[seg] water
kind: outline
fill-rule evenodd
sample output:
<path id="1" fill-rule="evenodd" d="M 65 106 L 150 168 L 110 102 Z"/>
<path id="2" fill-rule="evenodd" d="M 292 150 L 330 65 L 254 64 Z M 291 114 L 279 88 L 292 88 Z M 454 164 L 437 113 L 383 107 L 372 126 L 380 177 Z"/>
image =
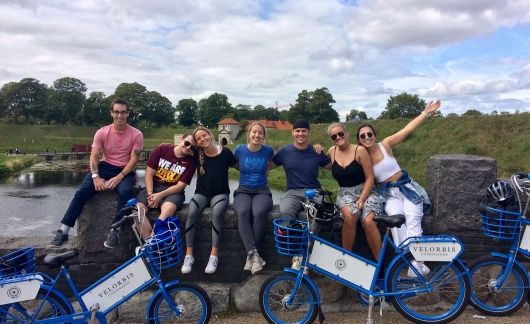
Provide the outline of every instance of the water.
<path id="1" fill-rule="evenodd" d="M 0 179 L 0 216 L 0 236 L 52 236 L 52 231 L 58 229 L 61 220 L 76 190 L 79 183 L 83 180 L 85 173 L 72 171 L 35 171 Z M 187 203 L 191 198 L 195 190 L 195 178 L 186 188 L 185 193 Z M 233 201 L 233 192 L 238 186 L 238 180 L 229 180 L 231 193 L 229 201 Z M 282 192 L 271 189 L 274 203 L 278 204 Z M 143 186 L 144 170 L 138 170 L 137 175 L 138 182 Z M 115 211 L 109 211 L 110 218 Z M 76 235 L 74 230 L 71 234 Z"/>

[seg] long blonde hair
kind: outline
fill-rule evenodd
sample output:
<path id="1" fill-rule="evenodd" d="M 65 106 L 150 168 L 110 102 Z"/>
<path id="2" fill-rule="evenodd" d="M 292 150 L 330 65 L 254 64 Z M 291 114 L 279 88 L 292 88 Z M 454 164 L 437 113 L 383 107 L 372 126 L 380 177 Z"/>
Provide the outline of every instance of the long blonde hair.
<path id="1" fill-rule="evenodd" d="M 197 150 L 199 162 L 199 172 L 202 176 L 203 175 L 205 174 L 204 165 L 204 158 L 205 152 L 204 154 L 204 149 L 198 145 L 197 146 Z M 195 136 L 198 131 L 204 131 L 208 133 L 213 140 L 213 135 L 211 131 L 207 128 L 203 126 L 197 126 L 193 132 L 192 134 L 195 141 L 197 142 L 197 140 Z"/>

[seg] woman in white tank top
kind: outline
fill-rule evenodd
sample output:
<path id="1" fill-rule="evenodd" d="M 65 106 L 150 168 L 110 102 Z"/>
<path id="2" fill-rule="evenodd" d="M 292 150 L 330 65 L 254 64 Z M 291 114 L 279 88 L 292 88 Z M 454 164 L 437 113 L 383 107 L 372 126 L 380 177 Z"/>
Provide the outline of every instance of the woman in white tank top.
<path id="1" fill-rule="evenodd" d="M 410 178 L 406 172 L 402 171 L 397 161 L 393 155 L 392 148 L 397 145 L 403 142 L 410 133 L 416 129 L 426 120 L 428 116 L 434 114 L 441 104 L 439 100 L 427 105 L 422 113 L 407 124 L 405 127 L 394 134 L 384 138 L 380 143 L 377 143 L 376 133 L 371 125 L 362 125 L 357 132 L 358 143 L 366 147 L 371 157 L 376 181 L 386 197 L 385 208 L 385 212 L 389 215 L 404 214 L 406 218 L 406 223 L 400 228 L 393 228 L 392 233 L 395 244 L 400 244 L 407 238 L 422 235 L 421 221 L 424 213 L 424 202 L 430 203 L 423 188 L 422 188 Z M 416 268 L 424 275 L 428 273 L 429 269 L 424 265 L 420 263 L 415 263 Z M 414 271 L 409 271 L 409 275 L 415 275 Z"/>

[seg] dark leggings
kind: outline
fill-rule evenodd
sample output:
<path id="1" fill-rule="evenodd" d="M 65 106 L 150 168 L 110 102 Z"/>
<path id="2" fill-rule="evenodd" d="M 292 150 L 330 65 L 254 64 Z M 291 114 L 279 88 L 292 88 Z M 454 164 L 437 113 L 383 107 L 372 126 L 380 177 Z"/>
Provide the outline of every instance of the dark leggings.
<path id="1" fill-rule="evenodd" d="M 211 206 L 212 232 L 212 247 L 218 247 L 219 245 L 221 234 L 223 227 L 224 213 L 227 207 L 229 199 L 228 194 L 220 194 L 213 197 L 210 200 L 205 196 L 196 193 L 192 198 L 189 204 L 188 216 L 186 222 L 186 228 L 185 232 L 186 238 L 186 243 L 187 247 L 193 247 L 197 221 L 203 211 L 207 206 Z"/>
<path id="2" fill-rule="evenodd" d="M 265 226 L 268 212 L 272 209 L 273 202 L 270 194 L 256 193 L 237 193 L 234 197 L 233 207 L 237 216 L 239 233 L 247 252 L 251 251 L 253 249 L 258 249 L 260 245 L 264 235 Z"/>

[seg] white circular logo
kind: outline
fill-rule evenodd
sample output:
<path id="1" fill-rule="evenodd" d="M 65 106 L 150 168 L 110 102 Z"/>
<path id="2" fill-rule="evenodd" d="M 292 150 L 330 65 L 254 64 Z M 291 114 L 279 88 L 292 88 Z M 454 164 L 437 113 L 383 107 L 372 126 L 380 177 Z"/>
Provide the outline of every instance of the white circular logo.
<path id="1" fill-rule="evenodd" d="M 7 290 L 7 294 L 9 298 L 14 299 L 15 299 L 20 296 L 21 292 L 21 291 L 18 287 L 14 286 L 12 287 L 11 287 Z"/>
<path id="2" fill-rule="evenodd" d="M 342 271 L 347 268 L 347 263 L 345 259 L 341 258 L 340 258 L 335 261 L 335 265 L 338 270 Z"/>

